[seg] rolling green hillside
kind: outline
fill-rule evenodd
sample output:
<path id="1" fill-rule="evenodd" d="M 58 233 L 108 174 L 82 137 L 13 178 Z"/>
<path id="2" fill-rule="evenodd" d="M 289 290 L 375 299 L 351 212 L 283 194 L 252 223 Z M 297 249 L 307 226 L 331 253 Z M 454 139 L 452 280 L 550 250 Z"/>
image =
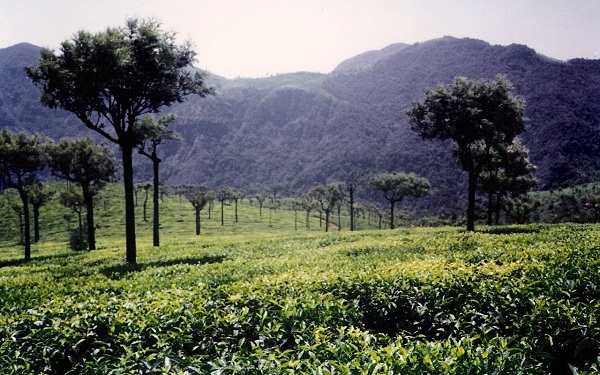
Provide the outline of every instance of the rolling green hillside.
<path id="1" fill-rule="evenodd" d="M 232 207 L 228 207 L 225 227 L 207 218 L 204 235 L 194 236 L 190 205 L 173 196 L 165 198 L 162 247 L 152 247 L 149 225 L 139 221 L 138 265 L 124 265 L 124 242 L 116 207 L 108 206 L 98 231 L 98 250 L 78 253 L 67 249 L 59 230 L 46 220 L 41 241 L 33 246 L 32 262 L 21 262 L 22 248 L 4 239 L 0 252 L 0 368 L 5 374 L 179 374 L 276 374 L 299 373 L 349 374 L 427 374 L 532 374 L 599 373 L 600 332 L 598 328 L 600 239 L 596 225 L 539 225 L 490 228 L 467 234 L 456 228 L 344 231 L 320 232 L 313 220 L 314 231 L 293 230 L 293 215 L 281 209 L 273 213 L 273 226 L 269 226 L 265 214 L 261 220 L 252 205 L 240 210 L 240 223 L 232 223 Z"/>

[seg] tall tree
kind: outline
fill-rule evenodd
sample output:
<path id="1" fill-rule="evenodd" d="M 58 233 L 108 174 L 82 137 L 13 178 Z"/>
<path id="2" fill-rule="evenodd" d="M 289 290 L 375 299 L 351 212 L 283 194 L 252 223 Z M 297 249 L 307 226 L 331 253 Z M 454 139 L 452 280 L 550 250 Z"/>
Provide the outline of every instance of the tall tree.
<path id="1" fill-rule="evenodd" d="M 40 212 L 40 208 L 50 201 L 56 192 L 47 188 L 36 178 L 27 188 L 29 192 L 29 201 L 32 207 L 33 212 L 34 226 L 34 234 L 33 243 L 40 241 L 40 226 L 39 222 Z"/>
<path id="2" fill-rule="evenodd" d="M 348 194 L 349 203 L 350 219 L 350 230 L 354 231 L 356 226 L 355 219 L 355 212 L 354 208 L 355 200 L 355 195 L 363 180 L 363 176 L 359 172 L 353 171 L 348 177 L 345 183 L 345 189 Z"/>
<path id="3" fill-rule="evenodd" d="M 28 186 L 35 181 L 35 173 L 45 167 L 45 158 L 41 146 L 41 139 L 38 135 L 28 136 L 24 133 L 20 133 L 14 134 L 5 129 L 0 132 L 0 178 L 5 186 L 16 189 L 18 192 L 22 203 L 24 222 L 24 234 L 23 238 L 24 250 L 24 258 L 27 262 L 31 257 L 31 245 L 30 226 L 29 195 Z"/>
<path id="4" fill-rule="evenodd" d="M 524 100 L 513 95 L 511 83 L 501 75 L 492 80 L 483 80 L 475 81 L 462 77 L 457 77 L 451 85 L 440 85 L 427 91 L 423 100 L 415 102 L 407 113 L 412 130 L 425 139 L 453 140 L 452 152 L 459 164 L 468 173 L 468 191 L 467 230 L 472 231 L 475 226 L 475 202 L 478 181 L 481 173 L 489 162 L 492 148 L 499 143 L 511 143 L 514 138 L 524 130 Z"/>
<path id="5" fill-rule="evenodd" d="M 395 204 L 402 201 L 407 196 L 418 198 L 422 197 L 430 193 L 430 184 L 428 180 L 413 173 L 382 173 L 373 178 L 369 181 L 369 185 L 376 190 L 382 191 L 386 200 L 390 203 L 390 228 L 394 230 Z"/>
<path id="6" fill-rule="evenodd" d="M 66 207 L 71 208 L 73 212 L 77 214 L 78 222 L 78 230 L 70 233 L 70 243 L 71 249 L 79 251 L 80 250 L 90 249 L 89 241 L 86 238 L 83 233 L 84 227 L 82 220 L 82 212 L 86 204 L 83 195 L 77 192 L 69 187 L 67 190 L 60 193 L 59 197 L 61 204 Z M 64 219 L 68 219 L 67 215 Z"/>
<path id="7" fill-rule="evenodd" d="M 230 199 L 232 191 L 232 189 L 230 188 L 220 188 L 216 193 L 216 199 L 220 202 L 221 206 L 221 226 L 224 226 L 224 207 L 225 201 Z"/>
<path id="8" fill-rule="evenodd" d="M 86 208 L 87 242 L 90 250 L 96 250 L 94 212 L 94 201 L 104 186 L 115 179 L 117 168 L 117 161 L 106 145 L 97 145 L 89 138 L 85 138 L 73 140 L 66 138 L 57 143 L 46 146 L 46 152 L 48 156 L 48 161 L 52 174 L 58 177 L 77 184 L 81 189 L 81 194 Z"/>
<path id="9" fill-rule="evenodd" d="M 535 168 L 529 161 L 528 155 L 528 151 L 516 137 L 511 144 L 500 144 L 494 147 L 490 162 L 482 173 L 480 180 L 480 189 L 488 195 L 488 210 L 487 225 L 499 224 L 500 211 L 503 206 L 503 199 L 509 194 L 514 198 L 526 193 L 536 186 L 537 182 L 533 175 Z"/>
<path id="10" fill-rule="evenodd" d="M 311 211 L 317 209 L 317 203 L 314 196 L 309 192 L 301 197 L 299 200 L 299 203 L 306 213 L 306 229 L 310 231 L 310 215 Z"/>
<path id="11" fill-rule="evenodd" d="M 325 214 L 325 230 L 327 233 L 329 228 L 330 214 L 334 209 L 337 203 L 344 199 L 344 195 L 343 188 L 343 184 L 338 182 L 334 182 L 336 183 L 331 183 L 325 186 L 323 185 L 318 185 L 311 189 L 309 193 L 319 205 L 322 210 Z"/>
<path id="12" fill-rule="evenodd" d="M 167 127 L 175 120 L 175 116 L 171 115 L 161 117 L 156 121 L 152 115 L 148 115 L 139 123 L 139 130 L 141 134 L 142 142 L 139 147 L 138 152 L 151 160 L 153 164 L 153 246 L 160 246 L 160 238 L 159 227 L 160 223 L 159 214 L 159 198 L 160 194 L 159 165 L 161 160 L 157 152 L 157 147 L 165 142 L 169 140 L 181 140 L 180 135 Z"/>
<path id="13" fill-rule="evenodd" d="M 133 150 L 146 138 L 137 125 L 140 118 L 145 115 L 159 112 L 162 107 L 184 100 L 187 95 L 195 94 L 204 97 L 214 91 L 205 84 L 204 75 L 190 69 L 195 59 L 195 54 L 189 43 L 177 46 L 175 33 L 162 31 L 158 21 L 129 19 L 124 27 L 111 28 L 97 34 L 81 31 L 70 40 L 64 41 L 58 54 L 46 49 L 42 51 L 39 64 L 26 69 L 27 74 L 42 90 L 41 102 L 51 108 L 62 108 L 75 114 L 85 126 L 118 145 L 122 155 L 125 202 L 126 240 L 126 262 L 136 264 L 136 249 L 133 172 L 132 159 Z"/>
<path id="14" fill-rule="evenodd" d="M 204 208 L 211 198 L 210 196 L 211 192 L 207 187 L 203 186 L 198 186 L 192 188 L 185 193 L 185 195 L 189 202 L 191 203 L 195 210 L 196 235 L 201 235 L 201 212 Z"/>

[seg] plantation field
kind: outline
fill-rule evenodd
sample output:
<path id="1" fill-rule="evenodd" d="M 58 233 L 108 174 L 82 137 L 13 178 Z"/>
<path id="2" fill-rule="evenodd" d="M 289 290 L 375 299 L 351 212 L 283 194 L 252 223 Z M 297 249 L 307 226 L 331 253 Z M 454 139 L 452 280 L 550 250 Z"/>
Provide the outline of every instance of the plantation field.
<path id="1" fill-rule="evenodd" d="M 278 210 L 258 216 L 256 206 L 242 205 L 238 224 L 233 221 L 233 207 L 226 206 L 227 223 L 220 225 L 220 211 L 212 211 L 201 236 L 194 235 L 193 209 L 189 203 L 180 204 L 177 196 L 166 197 L 161 248 L 152 247 L 150 223 L 144 223 L 139 212 L 138 266 L 125 266 L 119 207 L 100 204 L 96 214 L 112 220 L 99 220 L 98 251 L 76 253 L 68 249 L 58 207 L 49 206 L 41 242 L 32 246 L 32 262 L 21 262 L 22 250 L 7 233 L 0 248 L 0 374 L 208 374 L 571 374 L 600 374 L 600 328 L 597 317 L 600 306 L 600 232 L 595 225 L 539 225 L 487 228 L 468 234 L 457 228 L 405 228 L 393 230 L 323 231 L 315 217 L 308 232 L 301 211 L 296 231 L 293 211 Z"/>

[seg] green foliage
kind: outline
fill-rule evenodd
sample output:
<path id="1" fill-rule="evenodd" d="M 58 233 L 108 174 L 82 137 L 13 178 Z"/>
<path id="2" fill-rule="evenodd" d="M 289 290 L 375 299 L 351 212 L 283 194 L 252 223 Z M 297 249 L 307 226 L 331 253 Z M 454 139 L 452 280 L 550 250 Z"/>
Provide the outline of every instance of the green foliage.
<path id="1" fill-rule="evenodd" d="M 139 222 L 140 244 L 138 265 L 122 264 L 122 222 L 107 220 L 99 230 L 99 249 L 92 252 L 72 252 L 43 236 L 30 263 L 21 263 L 14 248 L 4 245 L 0 258 L 0 367 L 6 373 L 103 373 L 126 374 L 158 373 L 285 374 L 289 373 L 402 374 L 564 374 L 574 370 L 581 374 L 597 374 L 600 337 L 597 320 L 600 274 L 600 236 L 595 225 L 538 225 L 493 227 L 467 233 L 451 228 L 319 233 L 293 230 L 293 212 L 280 208 L 273 214 L 286 225 L 270 227 L 258 215 L 259 207 L 241 203 L 239 224 L 230 219 L 223 228 L 218 217 L 204 220 L 207 236 L 193 236 L 194 213 L 189 203 L 167 195 L 163 204 L 166 235 L 160 248 L 151 247 L 151 224 Z M 118 199 L 123 188 L 112 184 L 105 190 L 103 199 Z M 106 218 L 121 218 L 122 204 L 108 205 Z"/>
<path id="2" fill-rule="evenodd" d="M 499 75 L 493 80 L 470 80 L 464 77 L 457 77 L 451 85 L 438 85 L 435 89 L 428 89 L 423 100 L 414 103 L 411 109 L 406 112 L 413 131 L 426 140 L 436 139 L 441 140 L 450 140 L 452 153 L 462 169 L 468 173 L 468 189 L 467 230 L 475 230 L 475 203 L 477 186 L 482 177 L 483 172 L 505 167 L 509 164 L 504 158 L 494 158 L 494 155 L 503 155 L 513 142 L 514 138 L 525 130 L 524 113 L 524 99 L 515 96 L 510 82 L 504 77 Z"/>

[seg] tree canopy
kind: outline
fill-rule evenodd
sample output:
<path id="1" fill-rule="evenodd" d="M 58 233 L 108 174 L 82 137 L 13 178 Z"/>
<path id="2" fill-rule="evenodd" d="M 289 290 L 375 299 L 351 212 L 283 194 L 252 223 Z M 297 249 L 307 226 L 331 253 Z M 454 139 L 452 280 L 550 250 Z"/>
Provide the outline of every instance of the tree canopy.
<path id="1" fill-rule="evenodd" d="M 151 20 L 128 19 L 124 27 L 110 28 L 97 34 L 81 31 L 72 38 L 62 43 L 58 54 L 46 49 L 42 51 L 39 65 L 26 68 L 27 75 L 42 89 L 41 102 L 51 108 L 62 108 L 76 115 L 86 127 L 100 134 L 110 141 L 118 144 L 122 152 L 123 172 L 125 190 L 126 232 L 126 258 L 128 263 L 136 263 L 136 249 L 132 152 L 147 136 L 139 130 L 138 121 L 144 115 L 156 113 L 164 106 L 183 101 L 188 94 L 195 94 L 203 97 L 213 93 L 213 89 L 205 84 L 204 75 L 191 69 L 196 56 L 190 44 L 176 45 L 175 33 L 162 31 L 159 22 Z"/>
<path id="2" fill-rule="evenodd" d="M 490 162 L 494 151 L 512 143 L 513 139 L 525 129 L 523 114 L 525 106 L 524 99 L 512 95 L 512 85 L 505 77 L 499 76 L 492 80 L 472 80 L 462 77 L 456 78 L 452 84 L 438 86 L 427 91 L 423 99 L 414 103 L 412 107 L 407 113 L 412 129 L 424 139 L 452 140 L 452 152 L 460 166 L 468 173 L 468 191 L 467 230 L 474 230 L 475 216 L 475 198 L 478 180 L 483 170 Z"/>
<path id="3" fill-rule="evenodd" d="M 24 220 L 24 260 L 30 260 L 31 254 L 30 221 L 29 203 L 30 195 L 27 187 L 37 181 L 34 173 L 44 168 L 45 164 L 45 159 L 41 147 L 42 138 L 37 135 L 29 136 L 23 132 L 14 134 L 5 129 L 0 132 L 0 178 L 5 187 L 17 189 L 22 203 L 22 209 Z"/>
<path id="4" fill-rule="evenodd" d="M 428 180 L 413 173 L 383 173 L 376 176 L 369 181 L 369 185 L 374 189 L 384 192 L 384 197 L 390 204 L 390 228 L 394 230 L 394 210 L 396 202 L 400 202 L 407 196 L 418 198 L 428 195 L 431 187 Z"/>
<path id="5" fill-rule="evenodd" d="M 97 145 L 89 138 L 73 140 L 66 138 L 57 143 L 46 147 L 46 152 L 48 156 L 48 163 L 53 175 L 75 183 L 80 186 L 82 196 L 86 209 L 87 235 L 87 242 L 90 250 L 95 250 L 94 200 L 106 183 L 115 180 L 117 169 L 117 161 L 106 145 Z"/>

